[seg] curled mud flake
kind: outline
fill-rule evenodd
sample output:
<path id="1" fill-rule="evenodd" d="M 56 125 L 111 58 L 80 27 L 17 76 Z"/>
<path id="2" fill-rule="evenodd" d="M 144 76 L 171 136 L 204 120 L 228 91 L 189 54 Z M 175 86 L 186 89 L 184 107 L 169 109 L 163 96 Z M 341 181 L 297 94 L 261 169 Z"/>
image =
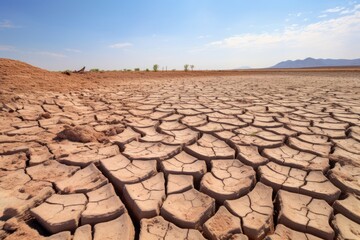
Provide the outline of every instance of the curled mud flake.
<path id="1" fill-rule="evenodd" d="M 299 150 L 302 151 L 307 152 L 323 157 L 328 157 L 329 154 L 331 149 L 331 145 L 327 144 L 318 144 L 306 142 L 295 137 L 290 137 L 288 142 L 289 146 Z"/>
<path id="2" fill-rule="evenodd" d="M 57 190 L 61 193 L 84 193 L 100 188 L 108 183 L 108 179 L 102 175 L 102 173 L 97 169 L 95 165 L 91 164 L 85 168 L 78 171 L 73 175 L 71 177 L 55 182 L 55 186 Z"/>
<path id="3" fill-rule="evenodd" d="M 58 161 L 65 164 L 70 165 L 79 166 L 83 168 L 89 165 L 89 164 L 93 164 L 98 165 L 100 160 L 115 156 L 119 154 L 120 154 L 120 152 L 119 147 L 115 145 L 111 145 L 111 146 L 104 147 L 100 147 L 96 149 L 92 150 L 84 151 L 59 158 Z"/>
<path id="4" fill-rule="evenodd" d="M 139 240 L 158 239 L 164 240 L 168 239 L 190 240 L 206 240 L 198 230 L 190 229 L 179 228 L 174 224 L 165 220 L 162 216 L 157 216 L 149 219 L 142 219 L 140 224 L 141 226 L 140 231 L 140 235 Z"/>
<path id="5" fill-rule="evenodd" d="M 359 239 L 360 237 L 360 224 L 353 221 L 340 214 L 336 214 L 332 223 L 333 225 L 337 235 L 337 239 Z"/>
<path id="6" fill-rule="evenodd" d="M 202 224 L 212 216 L 215 212 L 215 200 L 205 194 L 199 192 L 195 189 L 191 189 L 187 191 L 182 193 L 168 195 L 161 208 L 161 216 L 167 220 L 173 223 L 182 228 L 202 229 Z"/>
<path id="7" fill-rule="evenodd" d="M 63 180 L 71 176 L 77 171 L 81 168 L 79 167 L 74 166 L 70 166 L 63 164 L 62 164 L 55 160 L 49 160 L 41 164 L 30 167 L 29 166 L 26 170 L 30 177 L 35 180 L 39 180 L 52 182 L 52 183 Z"/>
<path id="8" fill-rule="evenodd" d="M 206 163 L 204 160 L 200 160 L 188 154 L 184 151 L 182 151 L 182 152 L 172 158 L 169 159 L 161 162 L 161 166 L 162 170 L 166 175 L 173 174 L 180 174 L 189 175 L 193 176 L 195 182 L 199 183 L 201 179 L 204 174 L 205 174 L 207 170 Z"/>
<path id="9" fill-rule="evenodd" d="M 307 152 L 296 150 L 285 145 L 278 148 L 268 149 L 263 150 L 263 154 L 271 160 L 279 164 L 291 167 L 294 167 L 308 171 L 311 170 L 319 170 L 325 173 L 329 168 L 329 159 L 315 155 Z"/>
<path id="10" fill-rule="evenodd" d="M 123 155 L 120 154 L 113 157 L 108 158 L 100 160 L 100 168 L 109 179 L 116 189 L 122 189 L 125 184 L 130 184 L 139 182 L 149 178 L 157 173 L 156 168 L 157 164 L 155 160 L 141 161 L 143 160 L 135 160 L 131 161 Z"/>
<path id="11" fill-rule="evenodd" d="M 242 233 L 241 226 L 241 220 L 239 217 L 235 216 L 228 211 L 224 206 L 221 206 L 214 216 L 212 217 L 204 223 L 204 234 L 207 238 L 212 240 L 223 239 L 231 239 L 232 236 L 236 234 L 240 234 Z"/>
<path id="12" fill-rule="evenodd" d="M 333 214 L 333 210 L 329 204 L 323 200 L 315 199 L 305 195 L 295 193 L 291 193 L 283 190 L 279 190 L 277 197 L 277 202 L 280 207 L 280 210 L 278 218 L 278 223 L 282 224 L 294 230 L 302 232 L 311 234 L 320 238 L 326 239 L 330 240 L 334 238 L 335 233 L 329 224 L 329 221 Z"/>
<path id="13" fill-rule="evenodd" d="M 143 218 L 149 218 L 154 217 L 160 214 L 160 208 L 162 204 L 165 199 L 165 181 L 163 173 L 158 173 L 158 174 L 148 179 L 138 183 L 132 184 L 126 184 L 124 188 L 124 196 L 126 203 L 128 207 L 132 212 L 139 221 Z"/>
<path id="14" fill-rule="evenodd" d="M 276 240 L 293 239 L 297 239 L 316 240 L 321 240 L 322 238 L 317 237 L 313 235 L 306 233 L 293 230 L 289 228 L 282 224 L 278 224 L 276 227 L 275 231 L 273 234 L 269 235 L 264 239 L 269 240 Z"/>
<path id="15" fill-rule="evenodd" d="M 78 227 L 74 233 L 73 240 L 92 240 L 92 229 L 91 225 L 87 224 L 79 227 Z"/>
<path id="16" fill-rule="evenodd" d="M 132 160 L 155 160 L 162 161 L 175 155 L 181 151 L 181 147 L 179 146 L 174 146 L 166 145 L 162 143 L 158 142 L 154 143 L 146 142 L 138 142 L 134 141 L 125 145 L 125 149 L 123 153 L 125 156 Z"/>
<path id="17" fill-rule="evenodd" d="M 98 189 L 87 193 L 88 201 L 85 211 L 81 215 L 81 224 L 89 224 L 93 225 L 97 223 L 109 221 L 114 219 L 118 217 L 123 214 L 126 210 L 124 205 L 116 194 L 111 184 L 108 184 Z"/>
<path id="18" fill-rule="evenodd" d="M 272 232 L 274 228 L 273 218 L 273 214 L 274 210 L 272 199 L 272 194 L 273 190 L 269 187 L 261 183 L 257 183 L 255 187 L 251 192 L 244 196 L 238 199 L 230 200 L 225 201 L 225 204 L 224 204 L 229 211 L 240 218 L 242 222 L 242 228 L 245 234 L 252 239 L 262 239 L 268 234 Z"/>
<path id="19" fill-rule="evenodd" d="M 51 233 L 56 233 L 64 231 L 74 231 L 79 224 L 81 214 L 84 210 L 86 205 L 87 199 L 84 194 L 76 194 L 62 195 L 54 194 L 43 203 L 35 208 L 31 209 L 31 213 L 37 220 L 41 225 Z"/>
<path id="20" fill-rule="evenodd" d="M 194 187 L 194 183 L 193 176 L 189 175 L 181 175 L 169 174 L 167 178 L 167 193 L 168 195 L 171 194 L 184 192 Z"/>
<path id="21" fill-rule="evenodd" d="M 259 167 L 260 181 L 265 184 L 272 187 L 275 190 L 283 189 L 291 192 L 300 193 L 316 198 L 322 199 L 326 201 L 331 204 L 336 200 L 337 200 L 341 193 L 340 189 L 339 189 L 328 180 L 321 171 L 311 171 L 307 172 L 303 170 L 298 169 L 280 165 L 270 161 L 267 165 Z"/>
<path id="22" fill-rule="evenodd" d="M 247 194 L 254 185 L 256 180 L 255 171 L 249 166 L 245 165 L 236 159 L 231 160 L 211 160 L 211 172 L 206 173 L 203 177 L 200 184 L 200 191 L 203 192 L 217 200 L 219 203 L 223 203 L 225 200 L 238 198 L 243 195 Z"/>
<path id="23" fill-rule="evenodd" d="M 341 165 L 340 163 L 336 163 L 335 167 L 329 171 L 328 176 L 329 180 L 335 185 L 340 188 L 343 192 L 348 193 L 354 193 L 358 195 L 360 195 L 360 167 L 358 166 L 346 165 Z"/>
<path id="24" fill-rule="evenodd" d="M 200 159 L 203 159 L 209 161 L 213 159 L 233 159 L 235 156 L 235 151 L 223 141 L 213 136 L 208 134 L 204 134 L 197 142 L 192 145 L 188 146 L 185 147 L 185 151 L 190 154 Z"/>
<path id="25" fill-rule="evenodd" d="M 93 239 L 96 240 L 108 239 L 129 240 L 133 240 L 135 237 L 135 230 L 134 225 L 130 217 L 127 213 L 123 213 L 121 216 L 113 220 L 96 224 L 94 227 L 94 234 Z"/>
<path id="26" fill-rule="evenodd" d="M 360 197 L 356 195 L 352 194 L 348 194 L 345 199 L 335 201 L 333 205 L 334 211 L 341 214 L 350 219 L 360 224 Z"/>

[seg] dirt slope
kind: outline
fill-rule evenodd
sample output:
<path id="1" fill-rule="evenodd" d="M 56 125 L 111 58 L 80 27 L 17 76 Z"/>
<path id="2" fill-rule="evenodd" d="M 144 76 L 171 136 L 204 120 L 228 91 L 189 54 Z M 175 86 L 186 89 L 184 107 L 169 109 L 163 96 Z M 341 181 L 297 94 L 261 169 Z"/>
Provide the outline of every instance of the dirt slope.
<path id="1" fill-rule="evenodd" d="M 42 91 L 43 90 L 48 90 L 59 91 L 66 88 L 67 89 L 79 84 L 81 80 L 77 75 L 70 76 L 63 74 L 59 72 L 52 72 L 38 68 L 23 62 L 15 60 L 0 58 L 0 75 L 1 93 L 2 97 L 9 94 L 9 92 L 26 92 L 34 90 Z"/>

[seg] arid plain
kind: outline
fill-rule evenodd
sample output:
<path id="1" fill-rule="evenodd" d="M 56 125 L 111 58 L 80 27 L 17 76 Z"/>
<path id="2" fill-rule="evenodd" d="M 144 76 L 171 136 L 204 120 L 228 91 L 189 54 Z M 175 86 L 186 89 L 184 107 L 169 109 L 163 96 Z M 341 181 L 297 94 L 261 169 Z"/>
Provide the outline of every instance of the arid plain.
<path id="1" fill-rule="evenodd" d="M 0 239 L 117 239 L 121 240 L 140 239 L 267 239 L 272 240 L 295 239 L 360 239 L 360 68 L 332 68 L 289 70 L 205 71 L 173 72 L 86 72 L 82 74 L 50 72 L 13 60 L 0 58 Z"/>

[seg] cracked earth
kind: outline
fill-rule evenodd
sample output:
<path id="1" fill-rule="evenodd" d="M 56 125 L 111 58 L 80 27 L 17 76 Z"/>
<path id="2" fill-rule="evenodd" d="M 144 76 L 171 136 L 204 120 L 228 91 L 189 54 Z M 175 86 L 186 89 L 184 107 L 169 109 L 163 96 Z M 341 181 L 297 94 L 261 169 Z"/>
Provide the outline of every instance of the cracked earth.
<path id="1" fill-rule="evenodd" d="M 252 240 L 303 239 L 360 239 L 360 73 L 287 73 L 257 74 L 242 76 L 216 76 L 129 81 L 106 82 L 91 90 L 71 91 L 46 91 L 15 94 L 11 101 L 4 101 L 0 109 L 0 239 L 125 239 L 248 239 Z"/>

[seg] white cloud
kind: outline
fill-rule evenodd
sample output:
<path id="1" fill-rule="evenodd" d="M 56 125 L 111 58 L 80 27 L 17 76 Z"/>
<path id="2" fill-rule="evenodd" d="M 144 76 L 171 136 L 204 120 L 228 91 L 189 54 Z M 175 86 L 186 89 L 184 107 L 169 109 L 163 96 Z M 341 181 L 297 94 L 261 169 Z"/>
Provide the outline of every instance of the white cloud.
<path id="1" fill-rule="evenodd" d="M 267 67 L 273 65 L 278 62 L 288 59 L 302 59 L 307 57 L 324 58 L 358 58 L 360 55 L 360 48 L 357 43 L 360 42 L 360 10 L 350 15 L 339 15 L 335 18 L 329 19 L 322 19 L 317 22 L 304 25 L 292 26 L 285 27 L 279 31 L 274 31 L 262 33 L 250 33 L 232 36 L 209 43 L 193 52 L 198 55 L 212 56 L 216 59 L 224 59 L 221 66 L 217 67 L 218 61 L 213 60 L 213 68 L 225 67 L 236 68 L 242 65 L 249 65 L 253 67 Z"/>
<path id="2" fill-rule="evenodd" d="M 340 10 L 339 14 L 344 15 L 353 13 L 357 11 L 358 10 L 360 10 L 360 4 L 357 4 L 355 5 L 351 8 L 346 8 L 346 9 L 344 8 L 341 12 Z"/>
<path id="3" fill-rule="evenodd" d="M 8 29 L 13 28 L 18 28 L 20 27 L 15 25 L 9 20 L 4 20 L 0 21 L 0 30 L 1 28 L 6 29 L 4 28 Z"/>
<path id="4" fill-rule="evenodd" d="M 342 11 L 346 9 L 343 7 L 336 6 L 338 7 L 331 8 L 324 11 L 326 13 L 337 13 Z"/>
<path id="5" fill-rule="evenodd" d="M 14 46 L 8 45 L 0 45 L 0 51 L 12 51 L 10 52 L 16 51 L 16 48 Z"/>
<path id="6" fill-rule="evenodd" d="M 120 49 L 121 48 L 125 48 L 133 46 L 133 44 L 128 42 L 123 42 L 125 43 L 116 43 L 109 46 L 111 48 L 116 48 Z"/>
<path id="7" fill-rule="evenodd" d="M 320 44 L 319 47 L 323 46 L 337 45 L 342 43 L 342 40 L 350 40 L 353 38 L 359 38 L 360 34 L 360 11 L 356 11 L 354 14 L 321 21 L 303 26 L 295 25 L 291 25 L 279 32 L 275 32 L 256 34 L 251 33 L 233 36 L 217 41 L 211 42 L 207 44 L 208 47 L 231 48 L 266 48 L 273 45 L 277 45 L 280 46 L 284 44 L 290 44 L 293 46 L 308 46 Z"/>
<path id="8" fill-rule="evenodd" d="M 279 34 L 272 34 L 265 33 L 261 34 L 247 34 L 236 36 L 230 37 L 219 41 L 215 41 L 208 44 L 206 45 L 209 46 L 214 46 L 222 48 L 243 48 L 250 47 L 256 45 L 261 46 L 261 45 L 278 43 L 284 40 L 284 36 L 282 36 Z"/>
<path id="9" fill-rule="evenodd" d="M 327 14 L 323 14 L 318 16 L 320 18 L 324 18 L 328 16 Z"/>
<path id="10" fill-rule="evenodd" d="M 81 51 L 77 49 L 66 48 L 65 50 L 64 48 L 65 51 L 75 53 L 81 53 Z"/>
<path id="11" fill-rule="evenodd" d="M 343 15 L 351 13 L 351 10 L 347 9 L 342 11 L 341 10 L 340 14 Z"/>

